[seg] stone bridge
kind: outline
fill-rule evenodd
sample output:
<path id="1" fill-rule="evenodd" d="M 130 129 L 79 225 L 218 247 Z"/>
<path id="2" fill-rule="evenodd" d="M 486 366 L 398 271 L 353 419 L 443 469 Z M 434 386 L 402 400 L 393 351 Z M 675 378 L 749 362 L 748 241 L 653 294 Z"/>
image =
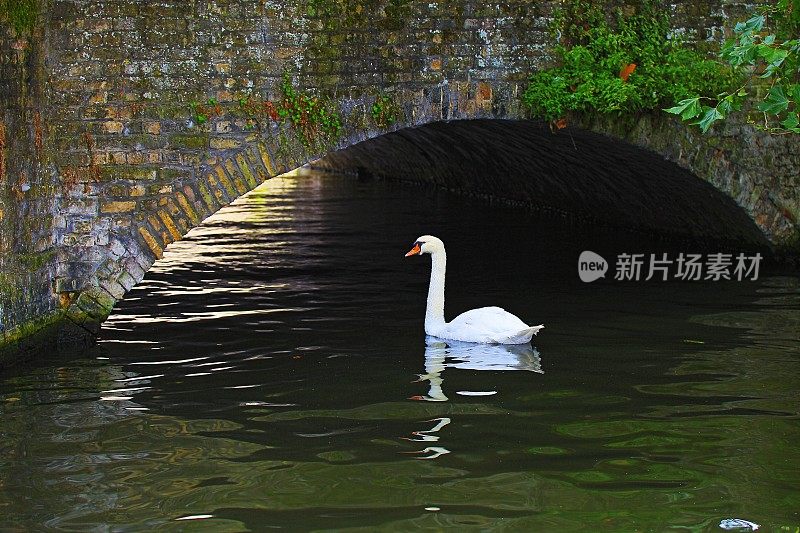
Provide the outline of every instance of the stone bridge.
<path id="1" fill-rule="evenodd" d="M 139 281 L 167 246 L 213 213 L 268 178 L 328 155 L 320 164 L 433 183 L 461 193 L 487 196 L 600 222 L 711 241 L 734 241 L 750 248 L 772 243 L 785 250 L 797 244 L 799 211 L 797 140 L 762 135 L 746 125 L 729 122 L 705 137 L 663 114 L 612 118 L 572 117 L 573 127 L 554 134 L 528 117 L 519 100 L 529 74 L 552 63 L 553 38 L 548 28 L 559 2 L 523 0 L 476 1 L 350 0 L 7 0 L 6 6 L 33 9 L 22 21 L 0 12 L 0 345 L 11 346 L 39 331 L 58 332 L 61 340 L 91 337 L 119 299 Z M 669 4 L 673 29 L 705 50 L 719 42 L 731 21 L 746 17 L 745 3 L 707 0 Z"/>

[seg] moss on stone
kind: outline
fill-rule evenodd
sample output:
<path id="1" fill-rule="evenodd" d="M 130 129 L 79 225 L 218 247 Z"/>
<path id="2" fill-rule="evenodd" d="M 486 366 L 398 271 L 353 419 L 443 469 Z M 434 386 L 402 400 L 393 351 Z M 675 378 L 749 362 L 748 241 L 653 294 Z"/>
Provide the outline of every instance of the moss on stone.
<path id="1" fill-rule="evenodd" d="M 176 134 L 169 137 L 170 144 L 176 148 L 197 149 L 205 149 L 208 144 L 208 134 Z"/>
<path id="2" fill-rule="evenodd" d="M 18 34 L 23 34 L 31 32 L 36 22 L 38 13 L 38 0 L 0 0 L 0 18 L 10 24 Z"/>
<path id="3" fill-rule="evenodd" d="M 34 272 L 38 271 L 51 261 L 56 254 L 56 252 L 52 250 L 44 252 L 22 254 L 18 256 L 18 260 L 23 267 L 30 272 Z"/>
<path id="4" fill-rule="evenodd" d="M 16 291 L 16 285 L 10 275 L 4 272 L 0 272 L 0 296 L 4 296 L 4 300 L 15 295 Z"/>
<path id="5" fill-rule="evenodd" d="M 4 348 L 9 345 L 16 343 L 42 330 L 59 322 L 64 316 L 60 311 L 56 313 L 31 319 L 8 331 L 0 338 L 0 348 Z"/>
<path id="6" fill-rule="evenodd" d="M 63 311 L 59 310 L 27 321 L 0 334 L 0 368 L 16 362 L 20 360 L 37 356 L 44 350 L 80 349 L 88 344 L 94 336 L 89 329 L 68 317 Z M 86 323 L 91 324 L 90 320 Z"/>

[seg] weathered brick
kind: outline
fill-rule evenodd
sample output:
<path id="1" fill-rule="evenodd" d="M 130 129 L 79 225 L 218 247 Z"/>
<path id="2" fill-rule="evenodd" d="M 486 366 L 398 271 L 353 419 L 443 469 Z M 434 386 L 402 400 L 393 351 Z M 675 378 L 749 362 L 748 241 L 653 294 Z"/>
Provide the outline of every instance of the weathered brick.
<path id="1" fill-rule="evenodd" d="M 157 259 L 163 258 L 163 248 L 153 235 L 144 227 L 139 227 L 138 231 L 145 243 L 148 249 L 154 254 Z"/>
<path id="2" fill-rule="evenodd" d="M 182 236 L 170 214 L 163 210 L 158 212 L 159 219 L 161 219 L 173 240 L 179 240 Z"/>
<path id="3" fill-rule="evenodd" d="M 124 125 L 122 122 L 114 121 L 108 121 L 103 123 L 103 130 L 105 133 L 116 134 L 120 133 L 124 130 Z"/>
<path id="4" fill-rule="evenodd" d="M 100 172 L 101 177 L 105 180 L 152 180 L 156 178 L 157 174 L 157 168 L 140 165 L 115 165 L 113 166 L 105 166 L 101 167 Z"/>
<path id="5" fill-rule="evenodd" d="M 232 138 L 219 138 L 215 137 L 210 140 L 209 144 L 211 149 L 222 150 L 234 149 L 242 147 L 242 142 L 240 140 Z"/>
<path id="6" fill-rule="evenodd" d="M 231 201 L 237 197 L 237 193 L 234 188 L 227 176 L 224 167 L 218 164 L 213 167 L 215 175 L 217 179 L 224 189 L 228 196 Z"/>
<path id="7" fill-rule="evenodd" d="M 214 212 L 218 209 L 219 205 L 214 198 L 211 193 L 205 181 L 199 180 L 197 183 L 198 190 L 209 211 Z"/>
<path id="8" fill-rule="evenodd" d="M 247 189 L 250 190 L 254 189 L 258 184 L 257 180 L 255 178 L 252 170 L 249 163 L 246 158 L 244 153 L 240 153 L 236 155 L 235 159 L 238 165 L 239 170 L 244 177 L 248 185 Z"/>
<path id="9" fill-rule="evenodd" d="M 181 207 L 186 216 L 195 224 L 199 224 L 200 219 L 195 210 L 189 202 L 184 194 L 179 191 L 176 196 L 178 203 Z"/>
<path id="10" fill-rule="evenodd" d="M 113 201 L 111 202 L 107 202 L 102 204 L 100 210 L 103 213 L 120 213 L 133 211 L 136 207 L 136 201 Z"/>
<path id="11" fill-rule="evenodd" d="M 152 135 L 161 135 L 161 122 L 147 122 L 145 125 L 145 132 Z"/>
<path id="12" fill-rule="evenodd" d="M 235 187 L 239 196 L 247 193 L 249 189 L 247 185 L 242 178 L 242 174 L 236 166 L 233 159 L 227 159 L 224 165 L 228 175 Z"/>

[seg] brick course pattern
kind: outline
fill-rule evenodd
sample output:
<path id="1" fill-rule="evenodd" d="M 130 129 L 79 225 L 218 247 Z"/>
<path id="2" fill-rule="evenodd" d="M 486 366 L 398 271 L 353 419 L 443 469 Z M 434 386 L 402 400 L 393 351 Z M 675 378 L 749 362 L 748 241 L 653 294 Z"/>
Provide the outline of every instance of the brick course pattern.
<path id="1" fill-rule="evenodd" d="M 378 0 L 39 0 L 36 27 L 20 35 L 6 22 L 0 26 L 0 305 L 0 344 L 10 344 L 55 321 L 67 326 L 65 337 L 93 334 L 118 300 L 139 281 L 165 248 L 211 214 L 265 180 L 336 150 L 395 130 L 440 121 L 480 118 L 525 119 L 520 100 L 529 73 L 551 64 L 553 39 L 547 29 L 558 2 L 453 0 L 446 2 Z M 796 140 L 766 137 L 741 124 L 703 138 L 666 116 L 626 122 L 585 122 L 585 126 L 660 152 L 724 191 L 745 208 L 769 237 L 780 243 L 796 236 L 800 206 Z M 714 47 L 729 21 L 746 17 L 745 3 L 715 1 L 672 3 L 674 30 L 702 48 Z M 295 126 L 277 115 L 287 95 L 281 87 L 286 75 L 299 94 L 320 97 L 342 116 L 342 134 L 330 139 L 316 123 Z M 395 121 L 371 109 L 377 101 L 392 104 Z"/>

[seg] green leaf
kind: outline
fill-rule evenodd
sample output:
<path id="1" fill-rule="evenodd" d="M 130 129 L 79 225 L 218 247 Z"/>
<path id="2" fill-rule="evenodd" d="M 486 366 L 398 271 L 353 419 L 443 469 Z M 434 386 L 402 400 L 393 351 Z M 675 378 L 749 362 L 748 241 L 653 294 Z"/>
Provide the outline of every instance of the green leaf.
<path id="1" fill-rule="evenodd" d="M 766 18 L 762 15 L 757 15 L 752 17 L 745 22 L 744 23 L 740 22 L 736 24 L 734 30 L 736 33 L 753 32 L 757 32 L 761 30 L 763 26 Z"/>
<path id="2" fill-rule="evenodd" d="M 787 86 L 787 92 L 792 100 L 796 103 L 800 103 L 800 83 L 795 84 Z"/>
<path id="3" fill-rule="evenodd" d="M 765 45 L 757 45 L 757 55 L 765 60 L 768 64 L 765 72 L 759 77 L 763 78 L 767 78 L 773 75 L 777 69 L 781 66 L 788 55 L 790 51 L 779 48 L 775 48 Z"/>
<path id="4" fill-rule="evenodd" d="M 775 85 L 770 90 L 766 98 L 758 104 L 757 109 L 768 114 L 777 115 L 785 111 L 788 107 L 789 102 L 781 85 Z"/>
<path id="5" fill-rule="evenodd" d="M 701 110 L 699 102 L 699 97 L 695 98 L 691 98 L 682 100 L 675 106 L 670 108 L 664 109 L 664 111 L 673 114 L 679 114 L 683 120 L 686 120 L 694 118 L 700 114 Z"/>
<path id="6" fill-rule="evenodd" d="M 722 100 L 717 104 L 716 109 L 719 111 L 723 118 L 731 112 L 733 108 L 732 101 L 732 97 L 727 97 L 726 99 Z"/>
<path id="7" fill-rule="evenodd" d="M 724 118 L 724 116 L 715 108 L 706 107 L 705 112 L 702 118 L 691 124 L 699 125 L 703 133 L 706 133 L 713 123 Z"/>
<path id="8" fill-rule="evenodd" d="M 780 123 L 786 129 L 794 131 L 800 124 L 800 119 L 797 112 L 790 112 L 785 120 Z"/>

